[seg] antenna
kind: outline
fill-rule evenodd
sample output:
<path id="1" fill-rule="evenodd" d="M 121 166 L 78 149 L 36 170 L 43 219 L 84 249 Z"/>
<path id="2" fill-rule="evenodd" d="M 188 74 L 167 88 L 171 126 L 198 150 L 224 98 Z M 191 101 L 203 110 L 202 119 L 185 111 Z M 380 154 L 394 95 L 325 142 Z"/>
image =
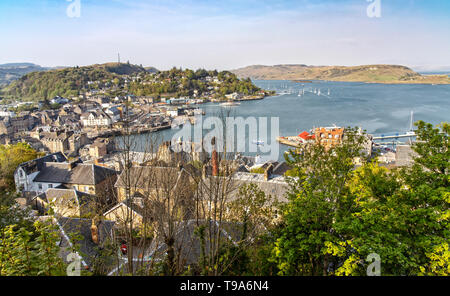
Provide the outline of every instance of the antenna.
<path id="1" fill-rule="evenodd" d="M 118 64 L 120 64 L 120 53 L 118 53 Z"/>

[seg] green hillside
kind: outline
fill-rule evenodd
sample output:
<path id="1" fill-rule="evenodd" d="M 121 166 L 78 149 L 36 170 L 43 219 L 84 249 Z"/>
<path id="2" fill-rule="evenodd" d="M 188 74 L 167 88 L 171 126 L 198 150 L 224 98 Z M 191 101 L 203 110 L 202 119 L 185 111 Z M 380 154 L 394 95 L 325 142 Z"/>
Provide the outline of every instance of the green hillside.
<path id="1" fill-rule="evenodd" d="M 30 63 L 10 63 L 8 64 L 0 64 L 0 87 L 5 86 L 13 81 L 18 79 L 22 76 L 30 72 L 43 71 L 50 70 L 46 68 Z"/>
<path id="2" fill-rule="evenodd" d="M 34 72 L 26 74 L 19 79 L 2 89 L 0 95 L 5 98 L 26 101 L 38 101 L 52 98 L 56 96 L 71 97 L 79 95 L 80 91 L 89 89 L 88 82 L 93 81 L 99 81 L 105 83 L 122 75 L 130 75 L 135 73 L 146 72 L 145 69 L 139 66 L 128 64 L 109 63 L 82 67 L 76 67 L 40 72 Z"/>

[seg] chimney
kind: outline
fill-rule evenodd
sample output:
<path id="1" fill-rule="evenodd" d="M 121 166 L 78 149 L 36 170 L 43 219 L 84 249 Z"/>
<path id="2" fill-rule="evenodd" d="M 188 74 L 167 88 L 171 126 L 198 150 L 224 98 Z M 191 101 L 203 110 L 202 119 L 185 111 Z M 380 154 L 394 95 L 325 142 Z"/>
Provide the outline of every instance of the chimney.
<path id="1" fill-rule="evenodd" d="M 99 235 L 98 228 L 95 222 L 95 219 L 92 219 L 91 230 L 91 237 L 93 242 L 97 245 L 99 244 Z"/>
<path id="2" fill-rule="evenodd" d="M 206 179 L 207 175 L 207 165 L 203 165 L 202 168 L 202 178 L 205 179 Z"/>
<path id="3" fill-rule="evenodd" d="M 269 181 L 271 179 L 273 171 L 273 164 L 270 164 L 266 169 L 264 173 L 264 177 L 265 181 Z"/>
<path id="4" fill-rule="evenodd" d="M 212 157 L 212 175 L 214 176 L 218 176 L 219 174 L 219 167 L 218 154 L 216 150 L 215 143 L 215 137 L 214 137 L 211 142 L 212 146 L 213 146 Z"/>

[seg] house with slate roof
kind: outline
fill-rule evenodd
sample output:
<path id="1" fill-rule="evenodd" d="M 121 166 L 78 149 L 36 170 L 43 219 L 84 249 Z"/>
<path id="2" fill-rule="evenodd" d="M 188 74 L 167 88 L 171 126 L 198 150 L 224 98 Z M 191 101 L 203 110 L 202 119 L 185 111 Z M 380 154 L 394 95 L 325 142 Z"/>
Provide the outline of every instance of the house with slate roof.
<path id="1" fill-rule="evenodd" d="M 59 229 L 61 239 L 59 243 L 60 251 L 59 255 L 61 256 L 66 263 L 71 263 L 73 259 L 68 261 L 68 255 L 72 253 L 74 246 L 78 247 L 78 256 L 81 257 L 81 268 L 93 270 L 95 267 L 95 263 L 101 249 L 107 244 L 114 239 L 114 230 L 115 222 L 111 221 L 102 221 L 95 223 L 95 231 L 98 238 L 94 238 L 92 230 L 93 220 L 88 219 L 60 217 L 56 219 L 56 223 Z M 110 262 L 112 266 L 103 266 L 105 269 L 104 273 L 106 274 L 113 269 L 115 264 L 114 262 Z M 76 235 L 78 239 L 73 239 Z"/>
<path id="2" fill-rule="evenodd" d="M 111 204 L 115 202 L 114 187 L 117 177 L 117 172 L 111 169 L 93 164 L 84 164 L 79 160 L 69 163 L 62 153 L 55 153 L 40 159 L 30 161 L 20 165 L 16 170 L 15 174 L 16 186 L 18 191 L 27 192 L 33 192 L 40 194 L 47 192 L 48 189 L 59 188 L 71 189 L 80 192 L 96 196 L 103 205 Z"/>
<path id="3" fill-rule="evenodd" d="M 85 164 L 78 161 L 77 162 L 67 163 L 45 163 L 42 169 L 33 181 L 37 184 L 38 192 L 45 192 L 47 189 L 56 187 L 74 189 L 78 191 L 93 195 L 104 193 L 107 187 L 113 188 L 117 174 L 115 170 L 93 164 Z"/>
<path id="4" fill-rule="evenodd" d="M 89 217 L 93 215 L 95 208 L 95 196 L 94 196 L 72 189 L 52 188 L 54 189 L 49 189 L 44 193 L 37 195 L 31 199 L 31 204 L 33 208 L 39 211 L 39 213 L 46 213 L 51 207 L 57 217 Z"/>
<path id="5" fill-rule="evenodd" d="M 35 177 L 39 174 L 44 167 L 46 163 L 60 163 L 68 161 L 66 157 L 61 151 L 56 153 L 50 154 L 41 158 L 36 159 L 20 164 L 14 173 L 14 177 L 17 191 L 23 191 L 27 192 L 38 191 L 38 186 L 34 181 Z"/>

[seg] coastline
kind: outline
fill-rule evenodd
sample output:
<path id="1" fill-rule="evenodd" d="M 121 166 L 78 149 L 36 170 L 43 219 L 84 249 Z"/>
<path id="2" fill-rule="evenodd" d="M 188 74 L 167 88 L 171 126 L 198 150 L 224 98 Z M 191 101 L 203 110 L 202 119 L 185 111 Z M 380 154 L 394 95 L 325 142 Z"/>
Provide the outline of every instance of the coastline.
<path id="1" fill-rule="evenodd" d="M 421 81 L 379 81 L 347 80 L 321 80 L 319 79 L 311 80 L 312 82 L 316 81 L 317 82 L 336 82 L 359 83 L 376 84 L 391 85 L 445 85 L 450 85 L 450 77 L 448 82 Z M 300 83 L 299 80 L 294 80 L 290 78 L 283 78 L 279 77 L 281 78 L 250 78 L 256 80 L 279 81 L 289 81 L 297 83 Z M 309 82 L 300 82 L 303 83 L 311 83 Z"/>

